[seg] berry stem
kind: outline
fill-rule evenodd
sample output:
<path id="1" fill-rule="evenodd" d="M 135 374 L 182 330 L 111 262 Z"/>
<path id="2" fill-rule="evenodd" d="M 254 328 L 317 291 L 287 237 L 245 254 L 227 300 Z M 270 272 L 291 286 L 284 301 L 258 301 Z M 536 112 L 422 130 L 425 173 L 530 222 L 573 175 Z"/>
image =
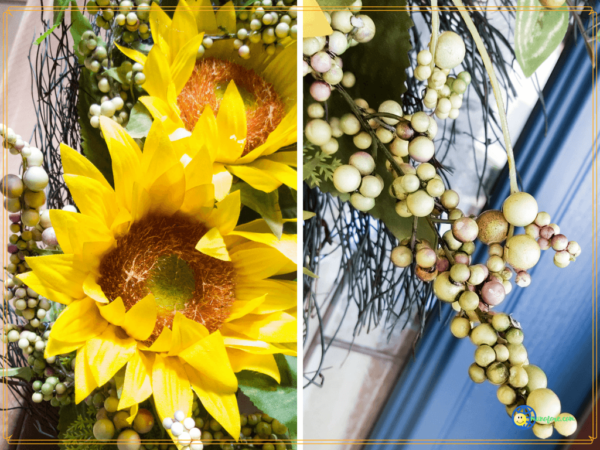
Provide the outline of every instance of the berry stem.
<path id="1" fill-rule="evenodd" d="M 437 0 L 431 0 L 432 29 L 431 33 L 431 37 L 429 47 L 432 58 L 430 66 L 432 73 L 435 66 L 435 53 L 439 31 L 439 11 L 438 4 Z"/>
<path id="2" fill-rule="evenodd" d="M 466 25 L 469 30 L 482 58 L 486 70 L 490 79 L 496 101 L 504 139 L 508 162 L 510 186 L 511 194 L 519 192 L 514 156 L 509 132 L 507 118 L 501 90 L 494 71 L 493 65 L 483 42 L 466 8 L 461 0 L 452 0 L 457 7 Z"/>

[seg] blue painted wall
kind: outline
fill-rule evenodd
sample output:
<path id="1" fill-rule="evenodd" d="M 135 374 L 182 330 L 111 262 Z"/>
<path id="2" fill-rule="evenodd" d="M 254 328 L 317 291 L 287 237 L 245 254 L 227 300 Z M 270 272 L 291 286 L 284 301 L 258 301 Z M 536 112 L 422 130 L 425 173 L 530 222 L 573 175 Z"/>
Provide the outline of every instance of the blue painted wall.
<path id="1" fill-rule="evenodd" d="M 560 397 L 564 410 L 580 418 L 591 399 L 592 384 L 597 376 L 592 369 L 593 257 L 592 226 L 595 219 L 592 214 L 593 112 L 592 68 L 581 38 L 568 43 L 544 91 L 549 118 L 547 135 L 540 104 L 536 106 L 516 146 L 517 165 L 524 189 L 536 197 L 541 210 L 547 211 L 570 240 L 578 240 L 583 250 L 582 256 L 563 270 L 553 265 L 553 250 L 543 252 L 541 262 L 531 271 L 532 283 L 527 289 L 515 288 L 498 310 L 510 313 L 522 324 L 530 362 L 543 368 L 548 375 L 550 388 Z M 404 371 L 372 433 L 370 439 L 428 439 L 432 440 L 461 439 L 536 439 L 531 431 L 516 428 L 496 397 L 496 387 L 488 383 L 477 385 L 469 379 L 467 370 L 473 359 L 475 347 L 468 339 L 458 340 L 450 334 L 447 322 L 454 312 L 444 304 L 441 322 L 436 315 L 428 324 L 425 336 L 417 348 L 416 355 Z M 509 190 L 507 173 L 503 173 L 490 202 L 491 207 L 499 209 Z M 369 450 L 389 448 L 383 445 L 369 445 Z M 552 439 L 562 438 L 555 432 Z M 479 259 L 484 256 L 479 248 Z M 442 447 L 432 443 L 431 448 Z"/>

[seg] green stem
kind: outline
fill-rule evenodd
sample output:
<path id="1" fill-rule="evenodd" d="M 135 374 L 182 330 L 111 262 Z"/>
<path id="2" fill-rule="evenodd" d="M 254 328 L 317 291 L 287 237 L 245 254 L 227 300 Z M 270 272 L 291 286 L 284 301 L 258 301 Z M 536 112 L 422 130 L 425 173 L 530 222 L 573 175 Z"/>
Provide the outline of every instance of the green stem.
<path id="1" fill-rule="evenodd" d="M 465 23 L 471 34 L 481 56 L 486 70 L 490 79 L 496 101 L 504 139 L 507 154 L 509 173 L 510 186 L 511 194 L 519 191 L 517 179 L 516 169 L 512 145 L 509 133 L 508 124 L 501 90 L 494 71 L 493 65 L 483 42 L 466 8 L 461 0 L 452 0 L 454 4 L 458 7 L 460 13 Z"/>
<path id="2" fill-rule="evenodd" d="M 432 32 L 429 47 L 432 58 L 430 65 L 432 73 L 435 66 L 435 53 L 439 31 L 439 13 L 438 4 L 437 0 L 432 0 L 431 2 L 432 28 Z"/>

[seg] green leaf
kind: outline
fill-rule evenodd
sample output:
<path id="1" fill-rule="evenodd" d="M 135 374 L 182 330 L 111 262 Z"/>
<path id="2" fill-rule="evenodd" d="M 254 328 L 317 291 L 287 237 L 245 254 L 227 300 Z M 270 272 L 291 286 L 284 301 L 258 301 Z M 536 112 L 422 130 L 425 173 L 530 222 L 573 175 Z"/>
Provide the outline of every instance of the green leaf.
<path id="1" fill-rule="evenodd" d="M 76 1 L 72 0 L 71 3 L 71 25 L 70 29 L 74 44 L 74 52 L 78 57 L 80 64 L 83 64 L 84 59 L 84 55 L 81 54 L 78 49 L 78 46 L 82 36 L 85 31 L 92 30 L 92 26 L 88 20 L 79 10 Z"/>
<path id="2" fill-rule="evenodd" d="M 279 384 L 269 376 L 259 373 L 248 371 L 243 371 L 236 374 L 238 379 L 239 387 L 258 409 L 283 423 L 288 427 L 291 439 L 296 436 L 297 420 L 297 362 L 295 357 L 279 355 L 274 355 L 281 375 L 281 383 Z"/>
<path id="3" fill-rule="evenodd" d="M 537 69 L 553 52 L 560 44 L 564 38 L 568 27 L 569 19 L 569 13 L 567 9 L 539 9 L 540 4 L 538 0 L 519 0 L 517 6 L 515 40 L 515 51 L 517 60 L 526 77 L 530 77 Z"/>
<path id="4" fill-rule="evenodd" d="M 334 7 L 349 6 L 353 4 L 356 0 L 317 0 L 317 2 L 322 8 L 327 7 Z"/>
<path id="5" fill-rule="evenodd" d="M 279 204 L 279 194 L 278 189 L 268 193 L 253 188 L 245 182 L 237 182 L 232 187 L 232 191 L 239 190 L 241 194 L 241 203 L 261 215 L 275 236 L 280 239 L 283 232 L 283 219 L 281 210 Z"/>
<path id="6" fill-rule="evenodd" d="M 305 267 L 303 267 L 303 274 L 315 279 L 318 279 L 319 277 L 319 276 L 315 274 L 307 268 Z"/>
<path id="7" fill-rule="evenodd" d="M 35 42 L 35 45 L 38 45 L 46 39 L 46 37 L 50 35 L 60 24 L 64 18 L 64 12 L 68 5 L 70 0 L 55 0 L 53 6 L 59 9 L 54 9 L 53 20 L 53 26 L 39 37 Z"/>
<path id="8" fill-rule="evenodd" d="M 316 216 L 317 215 L 313 212 L 307 211 L 303 211 L 303 220 L 306 220 L 304 221 L 311 219 L 311 218 Z"/>
<path id="9" fill-rule="evenodd" d="M 132 109 L 130 113 L 129 120 L 125 128 L 130 136 L 133 138 L 143 138 L 147 137 L 149 131 L 153 120 L 151 114 L 141 102 L 137 102 Z"/>
<path id="10" fill-rule="evenodd" d="M 127 81 L 124 75 L 120 72 L 118 67 L 114 67 L 105 71 L 102 73 L 112 78 L 122 84 L 127 84 Z"/>
<path id="11" fill-rule="evenodd" d="M 10 377 L 19 378 L 29 382 L 33 376 L 33 370 L 29 367 L 16 367 L 13 368 L 0 369 L 0 377 Z"/>
<path id="12" fill-rule="evenodd" d="M 364 98 L 376 109 L 379 104 L 386 100 L 394 100 L 401 103 L 401 96 L 406 90 L 405 82 L 407 78 L 406 70 L 410 65 L 408 53 L 412 47 L 410 37 L 410 28 L 414 25 L 409 13 L 404 10 L 391 12 L 387 11 L 371 11 L 367 13 L 374 22 L 376 29 L 375 37 L 370 42 L 358 45 L 349 49 L 342 55 L 344 66 L 344 71 L 349 70 L 356 76 L 356 83 L 354 87 L 348 90 L 353 98 Z M 384 2 L 386 6 L 393 6 L 406 7 L 406 0 L 392 0 Z M 371 6 L 380 6 L 381 0 L 363 0 L 363 6 L 366 10 Z"/>
<path id="13" fill-rule="evenodd" d="M 347 91 L 354 98 L 364 98 L 375 110 L 382 101 L 392 99 L 401 103 L 401 96 L 405 91 L 406 69 L 410 64 L 408 53 L 411 48 L 409 29 L 414 25 L 410 16 L 406 11 L 392 13 L 375 11 L 368 13 L 375 23 L 377 31 L 374 39 L 366 44 L 361 44 L 351 48 L 343 56 L 345 69 L 354 73 L 357 81 L 354 87 Z M 402 218 L 395 213 L 396 199 L 389 195 L 389 188 L 394 178 L 386 168 L 386 159 L 382 151 L 377 151 L 375 173 L 380 175 L 384 181 L 384 189 L 375 202 L 375 207 L 368 213 L 384 222 L 389 230 L 400 240 L 410 237 L 412 233 L 413 218 Z M 333 156 L 340 160 L 341 164 L 348 164 L 350 156 L 359 150 L 355 147 L 351 136 L 344 135 L 338 139 L 339 149 Z M 341 95 L 333 91 L 328 103 L 329 117 L 339 117 L 351 111 L 349 106 Z M 340 193 L 336 190 L 331 179 L 322 176 L 318 186 L 321 191 L 337 196 L 344 201 L 349 201 L 350 194 Z M 417 237 L 433 242 L 435 238 L 434 232 L 425 219 L 419 219 Z M 308 163 L 310 171 L 318 169 L 319 163 L 305 158 L 304 174 L 306 178 Z M 393 0 L 389 6 L 406 6 L 406 0 Z M 365 0 L 362 4 L 366 7 L 378 4 L 377 0 Z M 317 150 L 308 148 L 304 151 L 309 155 L 315 154 L 314 159 L 318 157 Z M 305 96 L 305 108 L 314 101 L 309 96 Z M 309 183 L 314 187 L 315 183 Z"/>
<path id="14" fill-rule="evenodd" d="M 101 97 L 97 84 L 92 72 L 85 68 L 82 68 L 79 83 L 79 94 L 77 107 L 78 111 L 80 128 L 81 142 L 81 146 L 83 153 L 100 171 L 111 185 L 114 185 L 112 170 L 112 162 L 108 148 L 98 129 L 92 127 L 88 118 L 88 114 L 91 104 L 95 103 L 95 99 Z"/>

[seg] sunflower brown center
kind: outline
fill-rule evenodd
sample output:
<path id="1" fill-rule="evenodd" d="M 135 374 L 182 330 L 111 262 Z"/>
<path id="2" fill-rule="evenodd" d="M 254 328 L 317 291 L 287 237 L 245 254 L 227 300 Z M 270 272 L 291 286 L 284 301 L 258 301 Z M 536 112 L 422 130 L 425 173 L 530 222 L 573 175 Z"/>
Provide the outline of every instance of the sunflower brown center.
<path id="1" fill-rule="evenodd" d="M 217 113 L 227 87 L 230 81 L 234 81 L 243 99 L 246 110 L 247 138 L 243 154 L 245 155 L 265 142 L 270 134 L 279 124 L 285 116 L 285 105 L 275 90 L 273 85 L 269 83 L 251 69 L 247 69 L 230 61 L 207 58 L 197 62 L 193 72 L 177 99 L 183 121 L 187 130 L 191 132 L 207 105 Z"/>
<path id="2" fill-rule="evenodd" d="M 151 292 L 154 296 L 158 307 L 157 323 L 147 343 L 153 343 L 165 327 L 171 327 L 175 312 L 181 312 L 188 318 L 204 325 L 211 332 L 217 330 L 228 317 L 235 297 L 235 274 L 232 263 L 219 260 L 203 254 L 195 249 L 196 244 L 207 231 L 204 225 L 183 214 L 170 216 L 151 214 L 132 225 L 128 233 L 117 239 L 117 247 L 104 255 L 100 264 L 100 275 L 98 283 L 110 302 L 121 296 L 127 311 Z"/>

